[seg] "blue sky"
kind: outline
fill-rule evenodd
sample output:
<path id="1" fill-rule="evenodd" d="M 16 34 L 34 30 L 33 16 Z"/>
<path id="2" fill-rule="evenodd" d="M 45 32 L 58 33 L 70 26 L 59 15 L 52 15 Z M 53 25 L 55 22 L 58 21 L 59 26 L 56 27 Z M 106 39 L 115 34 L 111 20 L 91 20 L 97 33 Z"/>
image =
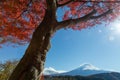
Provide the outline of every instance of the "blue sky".
<path id="1" fill-rule="evenodd" d="M 120 72 L 120 21 L 115 21 L 115 23 L 113 23 L 110 25 L 104 26 L 106 25 L 101 25 L 95 26 L 89 29 L 84 29 L 80 31 L 75 31 L 70 29 L 66 30 L 62 30 L 64 29 L 57 31 L 57 32 L 51 40 L 51 44 L 52 46 L 50 50 L 47 55 L 46 64 L 45 62 L 45 67 L 52 67 L 58 70 L 63 70 L 68 71 L 78 67 L 82 64 L 85 63 L 89 63 L 94 65 L 100 68 L 105 69 L 112 69 Z M 20 59 L 23 55 L 26 49 L 28 44 L 24 46 L 15 47 L 15 48 L 9 45 L 10 46 L 2 46 L 4 47 L 0 49 L 0 61 L 2 62 L 6 62 L 4 61 L 9 60 Z M 64 11 L 58 9 L 57 13 L 59 13 L 56 15 L 59 15 L 58 20 L 60 21 L 63 19 L 61 19 L 64 13 L 63 13 Z M 65 9 L 67 9 L 66 7 Z"/>
<path id="2" fill-rule="evenodd" d="M 120 53 L 120 48 L 119 50 L 120 44 L 120 38 L 119 34 L 116 34 L 115 36 L 115 30 L 116 29 L 112 30 L 112 27 L 105 27 L 101 25 L 101 26 L 90 28 L 92 29 L 85 29 L 81 31 L 65 30 L 58 31 L 54 37 L 53 36 L 52 43 L 52 47 L 47 56 L 46 66 L 48 67 L 50 66 L 59 69 L 66 70 L 70 70 L 75 68 L 79 66 L 80 64 L 85 63 L 89 63 L 99 67 L 103 69 L 113 69 L 117 71 L 120 71 L 119 66 L 120 68 L 120 57 L 119 59 Z"/>
<path id="3" fill-rule="evenodd" d="M 93 64 L 94 65 L 100 68 L 105 69 L 112 69 L 118 71 L 120 71 L 120 29 L 119 22 L 117 22 L 109 26 L 99 25 L 95 27 L 88 29 L 84 29 L 80 31 L 75 31 L 70 29 L 66 30 L 59 30 L 54 36 L 51 40 L 51 44 L 52 46 L 49 52 L 48 51 L 45 67 L 52 67 L 58 70 L 63 70 L 67 71 L 71 70 L 80 66 L 80 64 L 87 63 Z M 23 55 L 27 47 L 27 45 L 14 48 L 9 45 L 10 46 L 4 46 L 4 47 L 0 49 L 0 61 L 3 62 L 7 60 L 20 59 Z"/>

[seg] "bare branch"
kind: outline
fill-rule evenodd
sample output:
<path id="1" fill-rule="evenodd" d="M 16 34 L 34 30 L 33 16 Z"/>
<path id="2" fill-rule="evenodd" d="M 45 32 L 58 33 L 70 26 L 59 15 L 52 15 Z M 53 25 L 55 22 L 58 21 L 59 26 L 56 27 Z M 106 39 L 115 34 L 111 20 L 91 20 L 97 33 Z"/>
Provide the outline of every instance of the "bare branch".
<path id="1" fill-rule="evenodd" d="M 98 2 L 107 3 L 120 3 L 120 1 L 102 1 L 104 0 L 98 1 L 93 1 L 89 0 L 91 1 L 87 1 L 81 0 L 83 1 L 79 0 L 70 0 L 62 4 L 59 4 L 57 1 L 57 7 L 65 6 L 66 5 L 72 2 L 86 2 L 84 3 L 89 2 L 100 3 Z"/>
<path id="2" fill-rule="evenodd" d="M 113 9 L 109 9 L 109 10 L 100 15 L 96 16 L 91 16 L 90 19 L 95 19 L 99 18 L 103 16 L 107 16 L 105 15 L 109 14 L 113 12 Z"/>
<path id="3" fill-rule="evenodd" d="M 81 22 L 88 20 L 92 15 L 96 13 L 96 10 L 93 10 L 93 11 L 86 15 L 82 17 L 75 19 L 71 19 L 60 22 L 59 22 L 57 27 L 55 28 L 59 29 L 64 28 L 67 26 L 71 25 L 72 24 L 73 25 L 78 23 Z"/>
<path id="4" fill-rule="evenodd" d="M 100 3 L 98 2 L 107 3 L 119 3 L 120 1 L 103 1 L 105 0 L 97 1 L 90 1 L 92 0 L 88 1 L 75 0 L 75 2 L 89 2 Z"/>
<path id="5" fill-rule="evenodd" d="M 57 1 L 57 7 L 60 7 L 68 4 L 74 1 L 75 0 L 70 0 L 62 4 L 59 4 Z"/>
<path id="6" fill-rule="evenodd" d="M 60 22 L 59 22 L 57 27 L 55 28 L 58 29 L 65 28 L 69 26 L 70 25 L 74 25 L 78 23 L 86 21 L 92 19 L 97 19 L 101 17 L 106 16 L 108 14 L 112 13 L 112 9 L 109 9 L 109 10 L 100 15 L 96 16 L 93 16 L 93 14 L 94 14 L 98 11 L 94 10 L 88 14 L 82 17 L 75 19 L 71 19 Z"/>

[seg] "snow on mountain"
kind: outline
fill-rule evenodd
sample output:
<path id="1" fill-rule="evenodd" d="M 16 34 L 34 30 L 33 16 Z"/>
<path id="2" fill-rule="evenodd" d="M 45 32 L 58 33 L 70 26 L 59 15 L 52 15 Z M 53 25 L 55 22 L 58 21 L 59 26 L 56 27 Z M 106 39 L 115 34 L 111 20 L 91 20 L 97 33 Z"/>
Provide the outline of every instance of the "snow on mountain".
<path id="1" fill-rule="evenodd" d="M 100 69 L 96 67 L 91 64 L 85 63 L 86 64 L 81 64 L 79 68 L 76 69 L 80 70 L 100 70 Z"/>
<path id="2" fill-rule="evenodd" d="M 108 73 L 113 72 L 108 70 L 103 70 L 94 66 L 91 64 L 86 63 L 88 64 L 83 64 L 81 65 L 77 68 L 67 72 L 65 71 L 55 70 L 55 69 L 51 67 L 47 68 L 45 68 L 43 72 L 45 76 L 46 75 L 55 75 L 60 76 L 58 75 L 65 76 L 63 75 L 76 76 L 76 75 L 87 76 L 97 74 L 104 73 Z"/>
<path id="3" fill-rule="evenodd" d="M 77 68 L 68 72 L 66 72 L 58 75 L 66 75 L 75 76 L 76 75 L 87 76 L 95 74 L 104 73 L 109 73 L 111 71 L 102 70 L 96 67 L 91 64 L 81 64 L 83 65 L 79 65 L 81 66 Z"/>
<path id="4" fill-rule="evenodd" d="M 66 72 L 67 71 L 57 70 L 53 69 L 55 68 L 50 67 L 49 68 L 45 68 L 43 72 L 44 75 L 49 75 L 58 74 Z"/>

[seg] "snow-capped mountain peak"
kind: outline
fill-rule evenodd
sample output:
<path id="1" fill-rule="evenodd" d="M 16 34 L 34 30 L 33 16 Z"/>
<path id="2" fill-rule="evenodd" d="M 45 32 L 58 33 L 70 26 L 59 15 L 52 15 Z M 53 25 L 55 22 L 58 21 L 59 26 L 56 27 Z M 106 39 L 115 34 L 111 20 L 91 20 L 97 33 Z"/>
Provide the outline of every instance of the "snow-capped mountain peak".
<path id="1" fill-rule="evenodd" d="M 79 67 L 68 72 L 60 74 L 62 75 L 66 75 L 75 76 L 76 75 L 87 76 L 95 74 L 103 73 L 107 73 L 111 71 L 109 71 L 103 70 L 96 67 L 91 64 L 87 64 L 89 63 L 85 64 L 87 63 L 80 65 Z"/>
<path id="2" fill-rule="evenodd" d="M 46 68 L 45 68 L 43 72 L 44 75 L 49 75 L 58 74 L 66 72 L 67 71 L 59 70 L 55 70 L 54 68 L 50 67 Z"/>
<path id="3" fill-rule="evenodd" d="M 85 70 L 100 70 L 100 69 L 96 67 L 91 64 L 86 63 L 81 65 L 80 66 L 78 69 Z"/>
<path id="4" fill-rule="evenodd" d="M 47 70 L 56 71 L 54 68 L 50 67 L 46 68 L 43 70 L 45 71 Z"/>
<path id="5" fill-rule="evenodd" d="M 75 76 L 76 75 L 87 76 L 96 74 L 105 73 L 109 73 L 112 71 L 103 70 L 94 66 L 91 64 L 86 63 L 79 66 L 79 67 L 70 71 L 66 72 L 67 71 L 55 70 L 54 68 L 50 67 L 49 68 L 45 68 L 43 72 L 45 76 L 46 75 L 62 75 L 60 76 L 64 75 L 62 76 L 66 75 Z"/>

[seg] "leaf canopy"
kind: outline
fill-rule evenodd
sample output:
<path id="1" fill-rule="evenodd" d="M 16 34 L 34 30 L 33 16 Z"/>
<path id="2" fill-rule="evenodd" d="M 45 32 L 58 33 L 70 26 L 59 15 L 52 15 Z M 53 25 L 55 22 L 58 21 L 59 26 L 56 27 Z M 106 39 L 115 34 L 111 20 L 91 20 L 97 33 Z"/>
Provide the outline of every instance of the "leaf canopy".
<path id="1" fill-rule="evenodd" d="M 0 3 L 0 44 L 7 43 L 5 42 L 10 42 L 14 43 L 23 44 L 30 41 L 31 37 L 31 35 L 37 26 L 41 23 L 43 19 L 45 14 L 45 10 L 47 9 L 46 0 L 1 0 Z M 108 22 L 112 21 L 117 18 L 120 14 L 120 1 L 116 0 L 57 0 L 57 9 L 62 10 L 64 11 L 62 16 L 62 21 L 58 21 L 58 23 L 66 22 L 70 20 L 74 22 L 73 24 L 65 25 L 61 28 L 71 28 L 75 30 L 80 30 L 88 27 L 92 27 L 97 24 L 100 24 L 105 21 Z M 90 19 L 84 21 L 84 20 L 79 23 L 77 22 L 79 18 L 81 18 L 86 15 L 91 13 L 94 9 L 96 12 L 95 12 Z M 109 11 L 110 9 L 112 13 L 107 15 L 107 11 Z M 56 21 L 58 17 L 59 18 L 60 15 L 56 15 Z"/>

